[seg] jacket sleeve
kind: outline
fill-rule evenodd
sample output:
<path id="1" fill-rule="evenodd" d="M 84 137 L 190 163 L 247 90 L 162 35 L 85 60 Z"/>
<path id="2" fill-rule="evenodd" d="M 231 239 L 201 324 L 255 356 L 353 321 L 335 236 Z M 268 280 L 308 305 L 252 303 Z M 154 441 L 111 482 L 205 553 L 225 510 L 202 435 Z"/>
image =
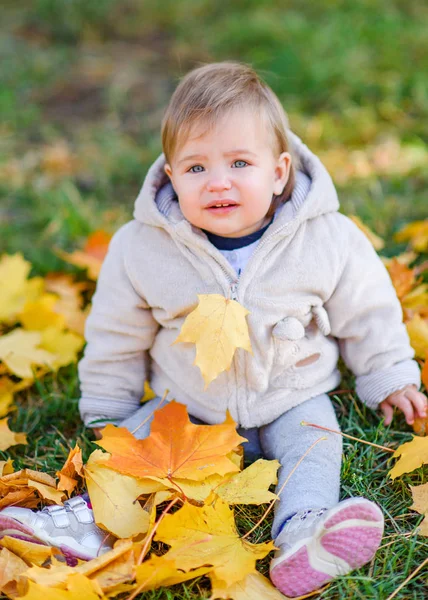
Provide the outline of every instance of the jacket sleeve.
<path id="1" fill-rule="evenodd" d="M 371 408 L 375 408 L 390 394 L 411 383 L 420 388 L 420 371 L 417 363 L 412 359 L 414 355 L 403 319 L 401 306 L 388 273 L 373 247 L 367 238 L 352 221 L 343 215 L 339 215 L 340 221 L 341 239 L 346 241 L 342 247 L 342 261 L 340 278 L 331 296 L 325 304 L 331 326 L 331 334 L 338 339 L 341 355 L 346 365 L 356 376 L 356 391 L 360 399 Z"/>
<path id="2" fill-rule="evenodd" d="M 99 427 L 109 422 L 117 423 L 129 416 L 138 409 L 147 376 L 149 360 L 148 351 L 152 345 L 159 326 L 153 317 L 152 312 L 146 301 L 136 290 L 131 279 L 126 259 L 126 246 L 131 233 L 129 230 L 131 222 L 120 229 L 113 238 L 103 264 L 92 303 L 92 308 L 85 327 L 85 335 L 87 343 L 83 357 L 78 366 L 81 390 L 79 408 L 82 419 L 87 426 Z"/>

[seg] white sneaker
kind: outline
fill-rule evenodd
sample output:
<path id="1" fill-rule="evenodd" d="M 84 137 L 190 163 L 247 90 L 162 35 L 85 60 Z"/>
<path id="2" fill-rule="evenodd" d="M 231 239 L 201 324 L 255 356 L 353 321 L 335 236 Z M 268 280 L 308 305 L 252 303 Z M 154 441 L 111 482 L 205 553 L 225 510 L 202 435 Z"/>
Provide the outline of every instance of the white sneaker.
<path id="1" fill-rule="evenodd" d="M 301 596 L 318 589 L 336 576 L 346 574 L 370 561 L 378 548 L 382 539 L 384 523 L 383 514 L 377 505 L 364 498 L 353 498 L 341 502 L 330 510 L 305 511 L 294 516 L 288 521 L 274 542 L 278 549 L 270 566 L 270 577 L 275 586 L 285 595 L 291 597 Z"/>
<path id="2" fill-rule="evenodd" d="M 26 508 L 14 507 L 8 507 L 0 511 L 0 538 L 7 535 L 12 537 L 45 544 L 51 546 L 58 547 L 66 557 L 69 564 L 76 563 L 76 558 L 90 560 L 110 550 L 115 539 L 107 532 L 99 528 L 95 523 L 93 512 L 82 497 L 74 497 L 64 502 L 64 506 L 53 505 L 36 512 Z"/>

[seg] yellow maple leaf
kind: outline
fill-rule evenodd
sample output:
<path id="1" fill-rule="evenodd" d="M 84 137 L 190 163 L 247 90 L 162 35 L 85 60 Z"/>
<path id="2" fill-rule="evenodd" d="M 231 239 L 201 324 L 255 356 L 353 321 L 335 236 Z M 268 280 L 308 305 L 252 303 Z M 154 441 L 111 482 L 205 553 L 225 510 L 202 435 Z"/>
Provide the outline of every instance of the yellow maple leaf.
<path id="1" fill-rule="evenodd" d="M 66 589 L 51 588 L 40 585 L 31 581 L 28 582 L 28 589 L 25 595 L 21 597 L 24 600 L 98 600 L 105 597 L 96 581 L 91 580 L 79 573 L 73 573 L 68 578 L 66 584 Z"/>
<path id="2" fill-rule="evenodd" d="M 45 329 L 41 333 L 40 348 L 47 351 L 53 355 L 51 366 L 55 371 L 61 367 L 77 361 L 78 354 L 84 345 L 84 338 L 76 333 L 68 331 L 63 331 L 58 328 L 53 326 Z"/>
<path id="3" fill-rule="evenodd" d="M 228 600 L 285 600 L 287 597 L 282 594 L 268 579 L 258 572 L 252 572 L 243 579 L 229 586 L 227 586 L 213 574 L 210 574 L 212 589 L 212 594 L 209 600 L 221 599 Z"/>
<path id="4" fill-rule="evenodd" d="M 0 260 L 0 279 L 2 282 L 2 292 L 0 298 L 0 321 L 8 323 L 14 321 L 17 315 L 22 309 L 27 301 L 35 299 L 42 292 L 43 286 L 43 282 L 42 278 L 33 278 L 28 281 L 28 276 L 31 269 L 31 264 L 20 254 L 2 256 Z"/>
<path id="5" fill-rule="evenodd" d="M 13 473 L 13 463 L 12 461 L 9 457 L 7 461 L 0 461 L 0 478 L 1 476 Z"/>
<path id="6" fill-rule="evenodd" d="M 141 495 L 148 492 L 146 481 L 125 475 L 106 467 L 106 463 L 111 456 L 97 449 L 91 455 L 85 467 L 85 476 L 89 495 L 97 524 L 121 538 L 132 537 L 147 532 L 150 522 L 150 513 L 144 510 L 136 500 Z M 158 489 L 165 489 L 162 485 L 158 483 Z M 149 483 L 153 488 L 153 482 Z"/>
<path id="7" fill-rule="evenodd" d="M 279 496 L 269 491 L 270 486 L 277 483 L 277 478 L 276 473 L 281 464 L 276 460 L 268 461 L 270 460 L 259 459 L 240 473 L 234 475 L 214 490 L 216 494 L 229 504 L 258 504 L 267 503 Z"/>
<path id="8" fill-rule="evenodd" d="M 58 297 L 55 308 L 56 312 L 64 316 L 67 328 L 81 335 L 84 335 L 84 326 L 88 312 L 88 309 L 82 310 L 83 303 L 82 292 L 88 288 L 88 282 L 76 282 L 71 275 L 60 273 L 50 273 L 45 278 L 45 287 L 46 291 L 56 294 Z"/>
<path id="9" fill-rule="evenodd" d="M 210 567 L 202 567 L 188 571 L 184 571 L 177 568 L 174 560 L 168 559 L 165 555 L 160 557 L 153 555 L 149 559 L 136 568 L 136 572 L 137 582 L 137 586 L 140 591 L 154 590 L 160 587 L 166 587 L 187 581 L 205 574 L 210 571 Z"/>
<path id="10" fill-rule="evenodd" d="M 420 358 L 424 358 L 425 354 L 428 349 L 428 322 L 423 319 L 418 315 L 416 313 L 411 320 L 406 323 L 406 327 L 410 338 L 411 344 L 415 352 L 416 357 Z"/>
<path id="11" fill-rule="evenodd" d="M 18 596 L 16 583 L 22 573 L 23 573 L 28 569 L 28 565 L 20 558 L 6 548 L 2 548 L 0 551 L 0 591 L 13 598 Z"/>
<path id="12" fill-rule="evenodd" d="M 52 326 L 63 329 L 65 325 L 65 319 L 63 315 L 59 314 L 55 309 L 58 299 L 54 294 L 45 293 L 35 300 L 27 302 L 22 311 L 18 316 L 24 329 L 40 331 L 48 327 Z"/>
<path id="13" fill-rule="evenodd" d="M 389 473 L 390 477 L 394 479 L 402 474 L 411 472 L 424 464 L 428 464 L 428 437 L 413 436 L 412 440 L 401 445 L 397 448 L 393 455 L 395 458 L 399 457 L 399 459 Z"/>
<path id="14" fill-rule="evenodd" d="M 239 537 L 236 528 L 233 511 L 226 502 L 218 498 L 214 503 L 198 507 L 185 503 L 176 513 L 165 515 L 158 527 L 155 539 L 172 546 L 165 558 L 174 560 L 177 568 L 186 571 L 192 568 L 211 565 L 215 576 L 229 586 L 243 579 L 247 574 L 254 572 L 256 560 L 263 558 L 274 548 L 273 542 L 258 544 L 253 544 Z"/>
<path id="15" fill-rule="evenodd" d="M 419 532 L 423 535 L 428 536 L 428 483 L 416 486 L 410 486 L 411 491 L 413 499 L 413 504 L 410 508 L 425 516 L 424 520 L 422 522 L 419 526 Z"/>
<path id="16" fill-rule="evenodd" d="M 74 574 L 79 574 L 92 579 L 96 579 L 96 582 L 103 591 L 111 590 L 121 583 L 132 580 L 134 576 L 135 565 L 134 546 L 131 540 L 118 540 L 115 544 L 113 549 L 92 560 L 83 562 L 74 567 L 69 567 L 56 561 L 55 557 L 52 558 L 52 564 L 49 569 L 36 566 L 32 566 L 25 574 L 28 579 L 37 584 L 44 587 L 51 587 L 65 589 L 70 576 Z"/>
<path id="17" fill-rule="evenodd" d="M 34 543 L 27 540 L 6 536 L 1 538 L 1 545 L 6 548 L 27 563 L 40 566 L 44 564 L 47 560 L 51 558 L 53 554 L 58 552 L 58 550 L 40 543 Z"/>
<path id="18" fill-rule="evenodd" d="M 9 429 L 7 421 L 9 419 L 5 418 L 0 420 L 0 451 L 4 451 L 10 447 L 15 445 L 27 443 L 25 433 L 18 433 L 14 432 Z"/>
<path id="19" fill-rule="evenodd" d="M 29 332 L 17 327 L 9 333 L 0 337 L 0 358 L 7 366 L 12 373 L 22 378 L 33 378 L 32 365 L 46 366 L 51 368 L 55 357 L 50 353 L 45 350 L 36 347 L 41 343 L 41 336 L 40 332 Z"/>
<path id="20" fill-rule="evenodd" d="M 410 241 L 411 245 L 416 252 L 420 253 L 428 251 L 428 219 L 425 220 L 413 222 L 405 226 L 398 232 L 394 236 L 395 241 L 399 242 Z"/>
<path id="21" fill-rule="evenodd" d="M 200 368 L 205 384 L 205 389 L 222 372 L 229 369 L 236 349 L 242 348 L 252 353 L 246 317 L 250 313 L 244 307 L 234 300 L 227 299 L 219 294 L 198 294 L 199 304 L 187 317 L 184 322 L 179 335 L 173 343 L 188 342 L 196 344 L 196 355 L 194 363 Z"/>
<path id="22" fill-rule="evenodd" d="M 373 232 L 367 225 L 365 225 L 359 217 L 355 215 L 349 215 L 349 217 L 367 237 L 377 252 L 378 251 L 384 248 L 385 244 L 384 240 Z"/>
<path id="23" fill-rule="evenodd" d="M 7 377 L 0 377 L 0 418 L 5 416 L 17 407 L 13 405 L 13 394 L 15 387 L 15 385 L 13 381 Z"/>

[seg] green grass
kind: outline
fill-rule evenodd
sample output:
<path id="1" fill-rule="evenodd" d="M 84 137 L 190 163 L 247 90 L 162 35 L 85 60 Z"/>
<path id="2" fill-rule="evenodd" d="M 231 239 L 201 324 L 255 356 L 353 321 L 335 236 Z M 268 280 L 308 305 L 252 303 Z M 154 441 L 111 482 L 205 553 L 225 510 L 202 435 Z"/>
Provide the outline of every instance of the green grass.
<path id="1" fill-rule="evenodd" d="M 3 115 L 1 156 L 0 252 L 22 252 L 33 265 L 33 275 L 58 270 L 73 271 L 55 253 L 55 248 L 73 250 L 95 229 L 103 228 L 112 232 L 132 216 L 132 205 L 148 167 L 160 151 L 159 129 L 162 113 L 179 76 L 200 62 L 235 59 L 252 63 L 276 91 L 289 114 L 292 127 L 322 158 L 335 149 L 345 159 L 330 170 L 337 181 L 343 213 L 355 213 L 387 241 L 383 255 L 394 255 L 406 248 L 393 242 L 393 233 L 407 222 L 426 217 L 427 164 L 419 162 L 402 169 L 403 155 L 399 155 L 386 172 L 375 170 L 363 178 L 343 180 L 343 165 L 352 164 L 356 155 L 391 138 L 398 141 L 405 150 L 424 154 L 428 138 L 428 56 L 426 40 L 427 4 L 422 0 L 377 0 L 327 0 L 317 3 L 307 0 L 237 0 L 227 5 L 200 0 L 158 1 L 116 0 L 8 0 L 3 5 L 0 38 L 2 65 L 0 77 L 0 109 Z M 384 544 L 371 565 L 331 584 L 320 597 L 324 599 L 360 598 L 385 600 L 427 556 L 428 540 L 413 533 L 422 517 L 408 509 L 413 504 L 408 486 L 427 482 L 426 468 L 392 482 L 386 477 L 389 466 L 385 452 L 345 439 L 342 496 L 364 495 L 381 504 L 387 518 Z M 17 397 L 18 409 L 11 419 L 13 429 L 28 432 L 29 444 L 0 454 L 0 460 L 11 455 L 16 468 L 26 466 L 53 473 L 63 464 L 70 448 L 78 441 L 86 458 L 95 447 L 79 420 L 77 406 L 79 391 L 75 367 L 68 367 L 54 377 L 48 377 Z M 392 429 L 385 429 L 376 414 L 358 404 L 353 393 L 333 397 L 343 432 L 381 444 L 396 445 L 409 439 L 409 431 L 402 418 L 397 418 Z M 209 586 L 205 577 L 185 585 L 141 594 L 143 599 L 209 598 Z M 68 172 L 45 170 L 46 149 L 59 142 L 68 145 L 71 166 Z M 395 598 L 419 600 L 427 595 L 426 571 L 409 583 Z M 243 532 L 259 519 L 263 509 L 238 509 L 238 525 Z M 254 533 L 253 542 L 269 538 L 270 518 Z M 346 373 L 342 387 L 352 388 L 352 378 Z M 259 566 L 267 574 L 267 558 Z"/>

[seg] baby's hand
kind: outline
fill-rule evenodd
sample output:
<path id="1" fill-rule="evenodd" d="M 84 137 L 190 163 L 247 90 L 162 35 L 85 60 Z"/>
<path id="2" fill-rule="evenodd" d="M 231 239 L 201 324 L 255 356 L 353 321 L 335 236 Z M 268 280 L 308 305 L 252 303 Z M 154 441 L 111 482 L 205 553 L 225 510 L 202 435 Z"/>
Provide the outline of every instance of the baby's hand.
<path id="1" fill-rule="evenodd" d="M 396 406 L 402 411 L 408 424 L 412 425 L 415 417 L 424 418 L 427 416 L 427 397 L 422 393 L 417 390 L 416 386 L 412 384 L 406 386 L 402 389 L 392 393 L 383 401 L 379 405 L 382 412 L 385 417 L 384 423 L 388 426 L 391 422 L 393 417 L 393 407 Z"/>

